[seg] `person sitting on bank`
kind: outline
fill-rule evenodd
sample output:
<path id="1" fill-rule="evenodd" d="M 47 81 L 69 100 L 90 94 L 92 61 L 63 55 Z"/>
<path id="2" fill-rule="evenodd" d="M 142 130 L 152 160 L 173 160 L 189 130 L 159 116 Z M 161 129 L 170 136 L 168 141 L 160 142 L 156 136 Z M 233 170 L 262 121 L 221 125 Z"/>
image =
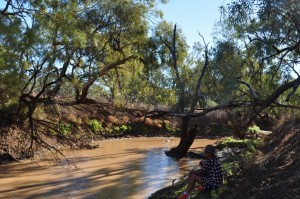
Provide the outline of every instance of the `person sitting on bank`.
<path id="1" fill-rule="evenodd" d="M 207 145 L 205 148 L 204 152 L 205 160 L 200 161 L 199 166 L 200 164 L 200 169 L 198 170 L 193 170 L 189 172 L 188 184 L 186 188 L 182 194 L 177 198 L 180 199 L 184 199 L 189 197 L 189 193 L 194 187 L 196 182 L 201 185 L 198 188 L 199 191 L 208 190 L 218 189 L 223 183 L 223 174 L 222 169 L 220 163 L 218 159 L 215 155 L 215 147 L 211 145 Z"/>

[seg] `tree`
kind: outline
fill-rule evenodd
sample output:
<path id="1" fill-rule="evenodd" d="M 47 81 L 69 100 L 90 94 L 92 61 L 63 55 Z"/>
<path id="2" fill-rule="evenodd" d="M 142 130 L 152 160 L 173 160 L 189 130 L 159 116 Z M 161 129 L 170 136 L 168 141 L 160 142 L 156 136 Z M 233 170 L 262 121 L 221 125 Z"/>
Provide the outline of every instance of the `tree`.
<path id="1" fill-rule="evenodd" d="M 182 122 L 181 135 L 179 145 L 171 149 L 170 151 L 166 152 L 167 155 L 181 157 L 185 155 L 190 147 L 192 145 L 196 135 L 197 129 L 197 125 L 193 125 L 193 129 L 189 129 L 189 125 L 190 117 L 191 116 L 187 115 L 183 117 Z M 204 62 L 200 73 L 196 83 L 195 87 L 193 90 L 194 93 L 191 97 L 190 103 L 190 107 L 188 113 L 188 114 L 192 114 L 194 113 L 196 109 L 196 105 L 201 95 L 202 89 L 201 91 L 202 82 L 208 66 L 209 65 L 208 48 L 208 44 L 206 44 L 204 38 L 200 35 L 203 39 L 205 45 L 204 48 Z M 174 30 L 174 34 L 175 34 L 176 28 L 175 26 Z M 176 56 L 175 54 L 174 57 Z"/>
<path id="2" fill-rule="evenodd" d="M 254 0 L 250 1 L 238 0 L 240 1 L 235 1 L 227 8 L 228 23 L 235 31 L 239 37 L 237 39 L 247 38 L 249 42 L 245 43 L 244 49 L 255 49 L 254 57 L 259 61 L 259 67 L 257 67 L 255 71 L 252 71 L 252 77 L 256 77 L 260 74 L 263 78 L 271 80 L 266 85 L 270 85 L 267 95 L 262 95 L 260 100 L 262 104 L 255 108 L 258 113 L 270 105 L 287 105 L 291 98 L 298 88 L 300 79 L 298 66 L 299 62 L 299 50 L 300 46 L 299 33 L 300 33 L 299 24 L 300 15 L 299 10 L 299 2 L 291 0 L 285 1 Z M 285 102 L 279 98 L 286 95 Z"/>
<path id="3" fill-rule="evenodd" d="M 205 44 L 205 62 L 197 82 L 193 89 L 194 93 L 193 95 L 188 95 L 186 83 L 190 81 L 185 74 L 191 74 L 192 70 L 186 70 L 190 67 L 185 67 L 184 63 L 186 59 L 187 51 L 187 45 L 180 39 L 184 38 L 181 36 L 177 37 L 177 28 L 175 24 L 172 32 L 171 30 L 171 26 L 165 23 L 161 23 L 160 29 L 157 30 L 156 35 L 159 35 L 160 39 L 157 43 L 160 44 L 160 52 L 164 52 L 160 58 L 161 63 L 162 65 L 166 64 L 171 74 L 173 74 L 174 82 L 175 85 L 174 88 L 176 92 L 177 100 L 177 105 L 175 111 L 182 113 L 184 112 L 190 101 L 190 108 L 189 113 L 194 113 L 196 108 L 196 104 L 199 98 L 201 82 L 205 73 L 206 69 L 208 65 L 208 48 Z M 195 127 L 191 132 L 188 132 L 189 122 L 189 116 L 184 116 L 182 120 L 181 137 L 179 145 L 171 150 L 166 152 L 167 155 L 173 156 L 180 157 L 184 156 L 193 142 L 196 134 L 195 135 L 196 131 Z M 191 96 L 192 100 L 188 100 L 187 96 Z"/>
<path id="4" fill-rule="evenodd" d="M 1 81 L 0 86 L 1 93 L 0 98 L 0 109 L 4 109 L 7 111 L 6 114 L 8 116 L 15 113 L 18 102 L 18 98 L 21 92 L 20 91 L 22 86 L 25 82 L 27 77 L 25 73 L 29 66 L 29 65 L 26 61 L 22 60 L 22 58 L 26 51 L 25 45 L 31 45 L 30 37 L 32 33 L 26 26 L 29 27 L 27 23 L 24 24 L 25 20 L 23 19 L 30 16 L 31 7 L 25 2 L 7 1 L 3 9 L 0 9 L 0 68 L 0 77 Z"/>
<path id="5" fill-rule="evenodd" d="M 137 47 L 146 38 L 147 26 L 145 19 L 147 14 L 152 8 L 152 1 L 145 5 L 139 2 L 129 1 L 116 1 L 110 2 L 102 1 L 104 2 L 99 1 L 95 4 L 83 14 L 82 19 L 84 24 L 89 24 L 89 26 L 86 30 L 86 35 L 87 37 L 85 49 L 81 50 L 78 54 L 83 63 L 80 67 L 74 65 L 73 70 L 72 77 L 80 83 L 75 85 L 76 91 L 76 102 L 84 102 L 88 94 L 89 87 L 100 77 L 107 74 L 110 70 L 114 70 L 125 65 L 125 63 L 134 59 L 138 59 L 138 54 Z"/>
<path id="6" fill-rule="evenodd" d="M 246 128 L 251 125 L 255 118 L 268 108 L 277 107 L 281 107 L 300 108 L 289 105 L 290 98 L 297 93 L 300 81 L 300 77 L 296 67 L 299 62 L 299 10 L 298 12 L 299 4 L 295 1 L 267 1 L 269 0 L 251 1 L 239 0 L 233 2 L 228 7 L 227 18 L 223 22 L 227 24 L 236 37 L 232 37 L 220 43 L 213 55 L 214 62 L 209 71 L 208 79 L 214 83 L 217 89 L 217 98 L 211 97 L 218 104 L 204 109 L 199 113 L 194 113 L 190 112 L 183 114 L 169 113 L 169 115 L 179 115 L 185 118 L 192 117 L 200 117 L 211 111 L 222 109 L 245 109 L 242 116 L 243 120 L 239 125 L 238 132 L 245 131 Z M 286 97 L 284 102 L 281 98 Z M 225 96 L 220 95 L 221 91 Z M 290 75 L 294 72 L 294 77 Z M 246 110 L 249 114 L 244 114 Z"/>
<path id="7" fill-rule="evenodd" d="M 58 93 L 63 83 L 67 80 L 73 83 L 76 91 L 76 101 L 80 103 L 85 102 L 90 88 L 98 78 L 106 75 L 112 70 L 117 70 L 128 62 L 139 58 L 139 46 L 146 40 L 148 27 L 146 18 L 152 14 L 156 16 L 155 5 L 156 0 L 146 1 L 127 1 L 115 0 L 110 2 L 101 0 L 83 1 L 49 1 L 45 0 L 37 1 L 30 1 L 8 0 L 0 12 L 1 41 L 0 50 L 1 76 L 6 80 L 1 83 L 0 87 L 14 85 L 9 76 L 17 75 L 19 83 L 11 87 L 11 93 L 1 101 L 1 109 L 14 94 L 19 106 L 19 117 L 21 121 L 29 121 L 31 143 L 29 149 L 33 149 L 34 142 L 42 142 L 36 129 L 36 120 L 33 116 L 37 106 L 53 99 Z"/>

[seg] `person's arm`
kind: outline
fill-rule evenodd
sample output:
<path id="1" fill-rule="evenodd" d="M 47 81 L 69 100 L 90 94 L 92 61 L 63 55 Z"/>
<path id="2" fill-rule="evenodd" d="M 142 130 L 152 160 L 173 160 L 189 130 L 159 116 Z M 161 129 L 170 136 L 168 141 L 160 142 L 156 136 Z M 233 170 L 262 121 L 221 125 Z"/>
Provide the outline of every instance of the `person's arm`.
<path id="1" fill-rule="evenodd" d="M 200 168 L 201 167 L 205 164 L 206 160 L 201 160 L 199 163 Z"/>

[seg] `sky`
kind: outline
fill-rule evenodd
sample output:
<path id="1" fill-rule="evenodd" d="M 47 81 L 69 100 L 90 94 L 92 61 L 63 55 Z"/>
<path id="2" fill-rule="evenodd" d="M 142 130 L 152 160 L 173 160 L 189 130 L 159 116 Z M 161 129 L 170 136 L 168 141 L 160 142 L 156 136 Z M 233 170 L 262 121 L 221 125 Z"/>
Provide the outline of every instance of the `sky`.
<path id="1" fill-rule="evenodd" d="M 202 39 L 198 34 L 199 32 L 203 36 L 206 42 L 212 44 L 212 38 L 213 26 L 216 21 L 220 19 L 219 7 L 231 1 L 229 0 L 169 0 L 168 4 L 164 4 L 158 3 L 157 8 L 163 11 L 164 15 L 164 19 L 175 24 L 176 22 L 177 27 L 181 28 L 187 40 L 188 46 L 192 47 L 195 41 L 202 41 Z M 6 2 L 2 0 L 0 0 L 0 8 L 2 8 Z"/>
<path id="2" fill-rule="evenodd" d="M 181 28 L 189 46 L 192 47 L 195 42 L 202 42 L 202 38 L 197 34 L 200 33 L 204 37 L 205 41 L 211 45 L 213 44 L 213 38 L 212 36 L 214 24 L 220 19 L 219 7 L 227 4 L 231 2 L 231 0 L 169 0 L 168 4 L 158 4 L 156 7 L 164 12 L 164 19 L 169 22 L 171 22 Z M 300 64 L 296 65 L 296 69 L 300 74 Z M 296 74 L 292 73 L 295 78 Z"/>
<path id="3" fill-rule="evenodd" d="M 202 39 L 198 34 L 199 32 L 203 36 L 206 42 L 212 44 L 212 40 L 213 26 L 220 18 L 219 6 L 224 5 L 231 0 L 169 0 L 168 4 L 158 4 L 157 8 L 164 12 L 164 19 L 169 22 L 176 23 L 177 27 L 181 28 L 187 40 L 188 45 L 191 47 L 193 46 L 194 42 L 201 41 L 202 43 Z"/>

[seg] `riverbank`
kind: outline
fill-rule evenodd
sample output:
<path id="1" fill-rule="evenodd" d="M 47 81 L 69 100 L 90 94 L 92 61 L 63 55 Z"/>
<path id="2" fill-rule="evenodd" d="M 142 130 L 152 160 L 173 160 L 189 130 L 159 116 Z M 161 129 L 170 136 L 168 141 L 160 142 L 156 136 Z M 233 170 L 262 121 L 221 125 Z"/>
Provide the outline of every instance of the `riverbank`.
<path id="1" fill-rule="evenodd" d="M 250 139 L 238 140 L 231 137 L 226 137 L 228 138 L 220 139 L 215 145 L 216 149 L 216 155 L 220 160 L 225 178 L 224 179 L 224 185 L 217 190 L 209 191 L 204 191 L 200 192 L 195 189 L 190 193 L 190 197 L 196 199 L 208 198 L 212 198 L 217 199 L 220 195 L 225 189 L 229 181 L 229 179 L 234 177 L 234 174 L 241 172 L 241 168 L 245 165 L 246 157 L 248 162 L 251 157 L 250 153 L 253 153 L 259 149 L 263 142 L 263 139 Z M 187 177 L 185 176 L 184 178 L 179 180 L 171 186 L 167 187 L 152 194 L 148 199 L 160 199 L 167 198 L 174 199 L 178 197 L 182 193 L 185 188 L 187 184 Z M 198 155 L 198 158 L 196 155 L 192 155 L 193 157 L 197 157 L 199 160 L 205 156 Z M 197 164 L 191 169 L 198 169 Z"/>
<path id="2" fill-rule="evenodd" d="M 292 118 L 287 118 L 279 122 L 272 134 L 268 135 L 264 140 L 264 144 L 251 149 L 240 153 L 240 151 L 236 151 L 234 157 L 222 162 L 226 174 L 224 186 L 218 190 L 207 193 L 200 193 L 196 191 L 192 192 L 192 199 L 213 198 L 231 199 L 254 198 L 267 198 L 265 199 L 282 198 L 295 199 L 300 198 L 300 173 L 298 172 L 300 165 L 300 117 L 294 117 Z M 181 179 L 178 183 L 173 186 L 167 187 L 152 194 L 151 199 L 161 199 L 166 198 L 175 199 L 183 190 L 186 185 L 185 179 Z M 241 155 L 236 156 L 239 152 Z"/>
<path id="3" fill-rule="evenodd" d="M 0 140 L 2 144 L 0 144 L 0 164 L 5 164 L 9 162 L 33 157 L 36 153 L 40 153 L 45 151 L 54 151 L 58 152 L 63 149 L 93 149 L 98 147 L 97 141 L 108 139 L 143 137 L 171 136 L 175 137 L 179 137 L 181 124 L 180 118 L 174 117 L 162 117 L 144 118 L 145 114 L 150 110 L 146 109 L 135 109 L 127 107 L 117 107 L 110 103 L 103 103 L 95 102 L 87 104 L 77 104 L 70 102 L 56 102 L 52 104 L 42 105 L 37 107 L 36 112 L 33 116 L 34 128 L 31 130 L 28 121 L 18 122 L 6 121 L 0 121 Z M 210 136 L 214 137 L 229 134 L 222 124 L 222 117 L 215 117 L 211 115 L 201 117 L 201 119 L 191 119 L 190 125 L 198 124 L 197 136 Z"/>
<path id="4" fill-rule="evenodd" d="M 112 104 L 106 103 L 100 103 L 80 104 L 61 102 L 54 102 L 56 103 L 38 106 L 36 112 L 33 116 L 34 128 L 31 130 L 28 121 L 18 122 L 14 122 L 6 120 L 0 121 L 0 142 L 0 164 L 5 164 L 13 161 L 25 159 L 33 157 L 36 153 L 40 153 L 44 151 L 54 151 L 58 152 L 63 149 L 92 149 L 99 146 L 95 143 L 105 139 L 135 137 L 172 136 L 176 135 L 177 127 L 177 123 L 176 119 L 164 117 L 159 119 L 148 119 L 144 120 L 145 110 L 138 110 L 122 107 L 116 107 Z M 33 130 L 32 134 L 28 133 Z"/>
<path id="5" fill-rule="evenodd" d="M 97 150 L 100 146 L 96 143 L 101 140 L 141 137 L 155 137 L 159 136 L 174 137 L 179 137 L 179 132 L 180 122 L 178 118 L 170 118 L 166 117 L 158 118 L 145 118 L 144 116 L 147 110 L 139 110 L 98 103 L 90 104 L 58 103 L 38 108 L 34 118 L 35 125 L 33 134 L 30 138 L 30 130 L 27 123 L 11 123 L 11 121 L 3 121 L 1 127 L 0 164 L 5 164 L 12 161 L 33 158 L 35 154 L 41 155 L 49 153 L 54 154 L 54 159 L 59 156 L 64 160 L 64 155 L 61 151 L 67 149 L 71 151 L 77 151 L 77 149 L 94 149 L 90 152 Z M 212 197 L 229 198 L 239 198 L 239 194 L 244 196 L 244 193 L 251 198 L 258 196 L 262 198 L 271 198 L 274 196 L 273 192 L 285 199 L 285 195 L 280 195 L 277 190 L 279 190 L 287 184 L 290 188 L 288 198 L 297 198 L 299 195 L 299 176 L 297 170 L 300 167 L 298 155 L 300 151 L 299 134 L 299 126 L 300 120 L 298 116 L 294 118 L 287 118 L 283 121 L 279 121 L 277 126 L 274 125 L 274 134 L 270 135 L 266 142 L 265 146 L 251 154 L 245 153 L 243 158 L 239 157 L 237 158 L 243 161 L 235 161 L 225 164 L 226 169 L 232 167 L 229 171 L 230 175 L 227 176 L 226 186 L 223 187 L 220 192 L 213 192 Z M 221 115 L 208 115 L 191 121 L 191 125 L 195 124 L 199 125 L 197 134 L 198 138 L 202 135 L 208 135 L 212 138 L 219 138 L 218 136 L 230 134 L 225 125 L 226 118 Z M 173 183 L 173 187 L 164 189 L 161 191 L 163 198 L 175 198 L 183 191 L 182 181 L 170 179 L 169 186 Z M 164 143 L 173 143 L 168 137 Z M 248 146 L 249 142 L 241 144 Z M 172 191 L 173 195 L 165 191 Z M 194 197 L 198 197 L 196 192 Z M 59 158 L 55 160 L 62 161 Z"/>
<path id="6" fill-rule="evenodd" d="M 99 142 L 100 147 L 92 150 L 71 150 L 63 151 L 68 161 L 61 159 L 55 167 L 50 163 L 52 156 L 37 157 L 33 160 L 24 160 L 18 163 L 14 163 L 0 166 L 0 198 L 17 198 L 21 199 L 30 198 L 70 198 L 74 199 L 95 198 L 118 198 L 139 199 L 148 197 L 157 190 L 172 184 L 173 179 L 180 179 L 187 171 L 190 165 L 197 165 L 198 159 L 192 158 L 187 158 L 177 159 L 166 156 L 164 152 L 178 144 L 180 139 L 175 137 L 160 137 L 156 138 L 148 137 L 141 137 L 139 138 L 114 139 L 112 140 L 107 139 Z M 195 152 L 199 151 L 208 144 L 215 144 L 219 139 L 196 139 L 191 148 L 191 150 Z"/>

